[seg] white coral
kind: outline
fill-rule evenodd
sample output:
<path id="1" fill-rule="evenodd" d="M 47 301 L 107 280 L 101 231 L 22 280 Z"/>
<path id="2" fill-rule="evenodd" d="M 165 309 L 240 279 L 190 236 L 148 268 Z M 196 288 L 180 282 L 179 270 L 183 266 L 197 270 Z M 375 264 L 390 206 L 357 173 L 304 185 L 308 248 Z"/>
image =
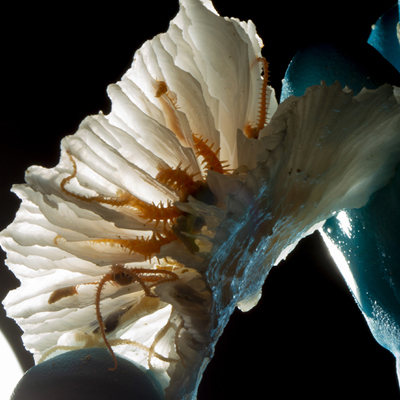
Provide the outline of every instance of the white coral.
<path id="1" fill-rule="evenodd" d="M 259 59 L 262 44 L 253 24 L 219 17 L 209 0 L 182 0 L 180 11 L 166 32 L 145 43 L 136 54 L 131 68 L 118 83 L 109 87 L 112 109 L 110 114 L 87 117 L 76 134 L 64 138 L 60 163 L 52 170 L 35 166 L 27 169 L 26 184 L 13 187 L 22 202 L 15 220 L 2 234 L 1 243 L 7 254 L 7 264 L 21 281 L 21 287 L 9 294 L 4 302 L 8 313 L 24 330 L 24 345 L 35 354 L 36 361 L 71 349 L 102 345 L 95 303 L 98 284 L 117 264 L 132 268 L 140 275 L 125 286 L 115 277 L 105 282 L 100 299 L 101 317 L 110 326 L 106 338 L 115 351 L 153 370 L 165 390 L 167 398 L 194 398 L 201 375 L 213 352 L 214 346 L 235 306 L 247 310 L 256 304 L 263 283 L 270 269 L 305 235 L 342 207 L 361 207 L 372 193 L 387 182 L 400 158 L 400 126 L 399 105 L 389 85 L 374 91 L 364 91 L 355 97 L 338 85 L 313 87 L 302 98 L 290 98 L 280 105 L 270 124 L 261 131 L 258 139 L 248 139 L 243 133 L 244 127 L 258 119 L 260 89 L 264 83 Z M 175 170 L 188 168 L 187 175 L 193 175 L 195 190 L 188 196 L 180 196 L 175 188 L 156 177 L 160 170 L 169 166 Z M 211 161 L 226 160 L 232 170 L 228 175 L 213 170 L 199 154 L 192 132 L 221 152 Z M 174 204 L 180 217 L 151 221 L 140 212 L 137 199 L 148 204 Z M 160 276 L 152 283 L 157 271 L 170 271 L 177 279 L 165 281 Z M 271 116 L 277 106 L 272 90 L 268 88 Z M 144 246 L 153 243 L 157 251 L 138 251 L 138 242 Z M 153 274 L 140 273 L 140 268 L 152 269 Z"/>

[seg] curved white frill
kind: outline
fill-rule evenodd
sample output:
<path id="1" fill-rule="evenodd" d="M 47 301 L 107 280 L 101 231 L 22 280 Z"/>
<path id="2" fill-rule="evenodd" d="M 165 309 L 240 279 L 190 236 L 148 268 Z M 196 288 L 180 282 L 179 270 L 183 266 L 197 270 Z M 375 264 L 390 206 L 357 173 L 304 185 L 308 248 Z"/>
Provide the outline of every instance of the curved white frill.
<path id="1" fill-rule="evenodd" d="M 2 232 L 1 243 L 7 254 L 7 264 L 21 281 L 21 287 L 9 294 L 4 302 L 9 316 L 15 319 L 24 330 L 23 343 L 35 356 L 37 362 L 69 350 L 84 347 L 104 346 L 96 313 L 95 300 L 100 281 L 116 266 L 134 269 L 139 277 L 126 286 L 114 276 L 103 285 L 99 302 L 108 340 L 114 351 L 154 371 L 169 399 L 194 398 L 203 371 L 213 353 L 214 346 L 235 306 L 247 310 L 257 302 L 262 284 L 269 271 L 299 239 L 341 208 L 363 206 L 371 193 L 387 182 L 400 158 L 400 108 L 390 85 L 374 91 L 364 91 L 355 97 L 337 85 L 312 87 L 302 98 L 290 98 L 280 105 L 269 125 L 260 132 L 260 139 L 247 139 L 242 132 L 246 124 L 256 122 L 259 112 L 259 96 L 263 81 L 259 62 L 261 43 L 253 24 L 219 17 L 208 0 L 182 0 L 180 11 L 167 32 L 145 43 L 136 54 L 131 68 L 117 84 L 109 87 L 113 112 L 85 118 L 77 133 L 63 139 L 60 163 L 54 168 L 30 167 L 26 174 L 26 183 L 13 189 L 23 201 L 14 222 Z M 159 178 L 158 172 L 188 168 L 197 189 L 185 197 L 171 184 Z M 155 216 L 161 209 L 151 209 L 146 217 L 142 208 L 161 203 L 165 206 L 174 203 L 181 214 L 167 221 Z M 213 147 L 212 163 L 207 165 L 205 151 L 199 157 L 193 133 Z M 226 159 L 233 171 L 217 172 L 209 166 Z M 175 279 L 163 280 L 155 275 L 157 271 L 169 271 Z M 270 115 L 276 110 L 273 92 L 269 87 Z M 139 270 L 145 268 L 156 272 L 147 275 Z"/>
<path id="2" fill-rule="evenodd" d="M 323 83 L 308 89 L 305 95 L 299 98 L 292 97 L 280 104 L 265 132 L 266 136 L 262 141 L 264 149 L 274 149 L 259 155 L 260 162 L 256 168 L 249 172 L 245 183 L 228 204 L 227 217 L 221 224 L 214 240 L 214 246 L 206 274 L 208 283 L 214 290 L 214 315 L 229 315 L 236 305 L 246 310 L 256 303 L 263 283 L 270 269 L 286 256 L 295 246 L 301 238 L 313 232 L 328 218 L 342 209 L 363 207 L 373 192 L 386 185 L 393 176 L 396 165 L 400 162 L 400 111 L 398 89 L 385 85 L 376 90 L 363 90 L 356 96 L 336 83 L 329 88 Z M 220 329 L 222 318 L 214 323 L 215 329 Z"/>
<path id="3" fill-rule="evenodd" d="M 107 88 L 113 107 L 110 114 L 86 117 L 74 135 L 62 140 L 60 164 L 51 169 L 33 166 L 26 171 L 26 185 L 17 185 L 12 189 L 23 200 L 14 222 L 2 232 L 1 243 L 7 254 L 7 265 L 21 281 L 21 287 L 10 293 L 4 302 L 8 315 L 16 320 L 24 331 L 23 342 L 38 362 L 66 351 L 83 347 L 105 346 L 99 327 L 98 304 L 109 343 L 115 351 L 154 371 L 170 399 L 195 396 L 198 379 L 211 354 L 209 325 L 212 295 L 202 270 L 213 244 L 213 237 L 226 212 L 223 200 L 228 189 L 244 178 L 241 174 L 227 176 L 227 182 L 220 185 L 217 196 L 211 192 L 206 181 L 207 172 L 226 160 L 232 170 L 241 165 L 254 165 L 253 152 L 242 148 L 244 126 L 257 123 L 261 91 L 265 82 L 262 76 L 261 49 L 262 43 L 251 20 L 247 23 L 218 16 L 209 0 L 182 0 L 179 12 L 167 31 L 146 42 L 135 54 L 132 66 L 118 83 Z M 111 268 L 122 267 L 137 274 L 128 276 L 132 284 L 122 284 Z M 269 86 L 265 95 L 269 101 L 269 117 L 276 109 L 276 98 Z M 195 188 L 185 195 L 181 192 L 188 183 Z M 162 172 L 170 179 L 159 177 Z"/>

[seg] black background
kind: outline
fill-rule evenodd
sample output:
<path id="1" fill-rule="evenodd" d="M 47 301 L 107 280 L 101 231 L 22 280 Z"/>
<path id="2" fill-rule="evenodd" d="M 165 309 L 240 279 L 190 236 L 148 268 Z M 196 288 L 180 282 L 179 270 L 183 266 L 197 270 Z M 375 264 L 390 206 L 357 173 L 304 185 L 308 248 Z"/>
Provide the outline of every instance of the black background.
<path id="1" fill-rule="evenodd" d="M 48 3 L 45 7 L 32 2 L 28 6 L 17 3 L 3 7 L 1 74 L 2 112 L 0 123 L 1 212 L 0 229 L 6 227 L 13 219 L 20 202 L 9 191 L 12 184 L 23 182 L 24 169 L 33 164 L 51 167 L 58 163 L 60 139 L 64 136 L 75 132 L 82 119 L 87 115 L 110 111 L 110 103 L 106 94 L 107 85 L 117 81 L 130 65 L 134 51 L 146 40 L 167 29 L 169 21 L 177 12 L 177 0 L 158 0 L 151 2 L 83 2 L 79 5 L 69 2 Z M 318 233 L 302 241 L 288 259 L 273 269 L 264 286 L 262 299 L 257 307 L 248 313 L 235 312 L 216 349 L 216 355 L 205 372 L 199 391 L 198 400 L 255 398 L 276 399 L 300 397 L 317 399 L 339 396 L 343 398 L 358 397 L 394 399 L 399 398 L 394 358 L 374 341 L 365 322 L 344 282 L 326 251 Z M 335 2 L 247 0 L 243 2 L 215 0 L 214 5 L 221 15 L 253 20 L 265 45 L 262 53 L 270 63 L 271 81 L 279 96 L 281 81 L 288 64 L 300 47 L 323 37 L 353 41 L 357 52 L 357 40 L 366 41 L 372 25 L 378 17 L 394 4 L 393 0 L 374 2 L 340 0 Z M 18 327 L 1 312 L 0 328 L 11 338 L 25 368 L 32 366 L 30 354 L 24 357 Z M 0 266 L 0 301 L 11 287 L 16 287 L 18 282 L 5 266 Z"/>

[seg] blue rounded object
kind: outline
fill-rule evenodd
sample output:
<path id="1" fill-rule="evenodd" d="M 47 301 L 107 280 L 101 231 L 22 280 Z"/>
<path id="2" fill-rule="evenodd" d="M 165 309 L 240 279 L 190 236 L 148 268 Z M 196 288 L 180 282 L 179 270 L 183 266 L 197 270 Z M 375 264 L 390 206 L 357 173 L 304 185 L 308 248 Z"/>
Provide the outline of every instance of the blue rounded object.
<path id="1" fill-rule="evenodd" d="M 366 43 L 353 43 L 349 42 L 345 44 L 341 43 L 315 43 L 302 48 L 295 56 L 292 60 L 287 69 L 283 82 L 281 98 L 281 102 L 291 95 L 298 96 L 302 96 L 308 87 L 314 85 L 318 85 L 324 80 L 328 86 L 337 81 L 341 82 L 342 87 L 348 86 L 356 95 L 364 87 L 370 89 L 374 89 L 386 83 L 396 85 L 400 85 L 400 75 L 396 69 L 386 60 L 373 47 Z"/>
<path id="2" fill-rule="evenodd" d="M 363 208 L 346 210 L 334 217 L 327 220 L 323 228 L 324 232 L 340 251 L 345 258 L 350 275 L 356 284 L 355 297 L 370 326 L 376 340 L 383 346 L 397 355 L 400 353 L 400 165 L 398 165 L 395 176 L 389 184 L 372 195 L 368 203 Z"/>
<path id="3" fill-rule="evenodd" d="M 371 34 L 367 42 L 371 45 L 400 72 L 400 45 L 397 36 L 397 24 L 399 21 L 399 10 L 398 5 L 395 5 L 378 19 L 372 30 Z"/>
<path id="4" fill-rule="evenodd" d="M 111 400 L 115 399 L 138 400 L 165 400 L 165 396 L 158 382 L 146 371 L 124 358 L 117 356 L 118 368 L 114 371 L 109 370 L 114 364 L 109 352 L 102 348 L 91 348 L 66 352 L 33 367 L 25 373 L 16 387 L 10 400 Z"/>

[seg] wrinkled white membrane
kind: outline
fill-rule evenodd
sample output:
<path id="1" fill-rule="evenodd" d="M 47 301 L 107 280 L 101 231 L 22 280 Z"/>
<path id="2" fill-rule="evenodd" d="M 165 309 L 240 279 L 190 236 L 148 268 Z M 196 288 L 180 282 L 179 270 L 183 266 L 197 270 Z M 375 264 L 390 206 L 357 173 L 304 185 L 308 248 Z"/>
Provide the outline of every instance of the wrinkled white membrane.
<path id="1" fill-rule="evenodd" d="M 26 172 L 26 183 L 13 188 L 22 201 L 14 222 L 1 233 L 1 245 L 7 253 L 7 265 L 21 281 L 21 287 L 10 293 L 4 302 L 9 317 L 14 318 L 24 331 L 24 344 L 38 362 L 69 350 L 85 347 L 104 346 L 95 312 L 96 284 L 117 263 L 132 268 L 162 268 L 174 271 L 180 279 L 154 287 L 155 297 L 148 297 L 138 282 L 125 286 L 106 284 L 101 294 L 101 312 L 104 320 L 113 318 L 118 321 L 107 337 L 114 351 L 154 371 L 168 399 L 194 399 L 201 376 L 213 353 L 215 344 L 235 307 L 248 310 L 258 302 L 263 283 L 269 271 L 300 239 L 314 230 L 336 211 L 364 205 L 372 193 L 387 183 L 400 159 L 400 126 L 399 105 L 390 85 L 373 91 L 365 90 L 355 97 L 338 84 L 313 86 L 302 98 L 289 98 L 276 109 L 275 96 L 270 88 L 272 121 L 260 133 L 260 139 L 247 139 L 243 133 L 244 126 L 257 120 L 262 79 L 260 62 L 262 44 L 253 24 L 218 16 L 209 0 L 182 0 L 180 11 L 166 32 L 147 42 L 136 52 L 132 66 L 117 84 L 108 87 L 113 109 L 109 115 L 90 116 L 84 120 L 75 134 L 63 139 L 60 163 L 52 169 L 33 166 Z M 149 203 L 174 203 L 189 216 L 200 218 L 205 222 L 199 232 L 182 232 L 179 239 L 161 247 L 158 255 L 145 263 L 143 255 L 111 243 L 93 243 L 97 239 L 115 240 L 149 237 L 155 232 L 163 234 L 165 224 L 145 221 L 133 208 L 75 198 L 61 189 L 60 183 L 74 173 L 73 159 L 76 165 L 76 177 L 68 182 L 67 191 L 89 198 L 99 195 L 110 198 L 129 193 Z M 155 179 L 159 165 L 186 168 L 200 180 L 203 176 L 216 199 L 209 204 L 193 197 L 180 201 L 174 190 Z M 192 132 L 220 149 L 219 158 L 229 163 L 232 171 L 225 175 L 212 171 L 207 172 L 195 154 Z M 78 293 L 49 304 L 49 296 L 56 290 L 75 285 Z M 166 82 L 169 93 L 156 98 L 159 82 Z M 188 244 L 195 242 L 199 250 L 193 251 Z"/>

